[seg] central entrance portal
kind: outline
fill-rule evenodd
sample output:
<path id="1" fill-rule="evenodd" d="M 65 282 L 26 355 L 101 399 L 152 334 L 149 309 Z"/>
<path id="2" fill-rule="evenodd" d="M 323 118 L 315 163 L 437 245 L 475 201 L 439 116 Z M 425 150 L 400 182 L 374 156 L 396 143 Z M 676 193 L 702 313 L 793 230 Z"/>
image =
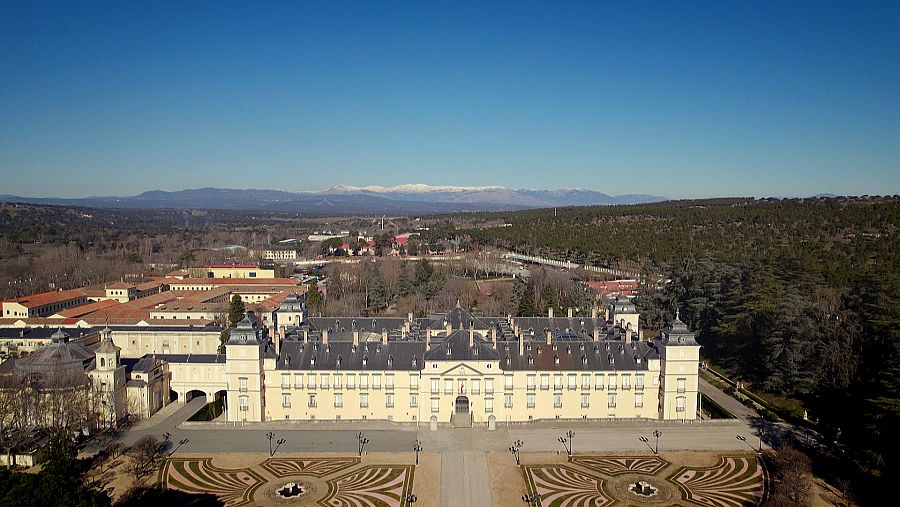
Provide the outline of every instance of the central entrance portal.
<path id="1" fill-rule="evenodd" d="M 469 414 L 469 401 L 467 397 L 463 396 L 456 397 L 455 406 L 455 414 Z"/>

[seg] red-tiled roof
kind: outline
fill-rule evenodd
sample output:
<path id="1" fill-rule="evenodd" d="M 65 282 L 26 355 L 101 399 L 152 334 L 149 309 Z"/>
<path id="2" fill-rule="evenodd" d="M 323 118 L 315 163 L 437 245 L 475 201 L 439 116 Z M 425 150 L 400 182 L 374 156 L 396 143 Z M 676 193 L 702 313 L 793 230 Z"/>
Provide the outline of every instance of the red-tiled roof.
<path id="1" fill-rule="evenodd" d="M 259 266 L 255 264 L 209 264 L 204 266 L 204 268 L 225 268 L 246 269 L 259 269 Z"/>
<path id="2" fill-rule="evenodd" d="M 182 280 L 171 281 L 171 285 L 217 285 L 221 286 L 234 285 L 298 285 L 301 283 L 289 278 L 186 278 Z"/>
<path id="3" fill-rule="evenodd" d="M 80 289 L 74 289 L 62 291 L 51 291 L 15 298 L 4 300 L 4 302 L 16 302 L 28 308 L 38 307 L 81 297 L 86 297 L 86 293 Z"/>
<path id="4" fill-rule="evenodd" d="M 96 311 L 120 305 L 119 301 L 111 300 L 104 300 L 64 310 L 56 313 L 55 315 L 58 315 L 63 318 L 76 317 L 81 317 Z"/>

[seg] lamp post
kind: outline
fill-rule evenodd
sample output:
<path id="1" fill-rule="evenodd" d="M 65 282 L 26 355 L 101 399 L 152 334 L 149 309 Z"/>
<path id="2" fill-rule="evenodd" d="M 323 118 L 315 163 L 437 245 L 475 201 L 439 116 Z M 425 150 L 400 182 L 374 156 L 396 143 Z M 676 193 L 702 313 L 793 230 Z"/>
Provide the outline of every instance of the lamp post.
<path id="1" fill-rule="evenodd" d="M 273 454 L 272 444 L 272 441 L 275 435 L 275 433 L 271 431 L 265 433 L 269 443 L 269 453 L 271 458 Z"/>
<path id="2" fill-rule="evenodd" d="M 573 439 L 575 432 L 571 430 L 566 432 L 565 437 L 559 437 L 558 441 L 563 444 L 566 450 L 569 457 L 572 457 L 573 453 Z"/>
<path id="3" fill-rule="evenodd" d="M 656 444 L 655 448 L 650 446 L 648 437 L 640 436 L 639 440 L 647 445 L 654 453 L 658 455 L 659 443 L 659 437 L 661 436 L 661 432 L 659 430 L 655 430 L 652 434 L 656 439 Z"/>
<path id="4" fill-rule="evenodd" d="M 522 496 L 522 500 L 528 505 L 534 504 L 535 506 L 539 505 L 540 499 L 540 495 L 539 495 L 535 493 L 533 494 L 527 494 Z"/>
<path id="5" fill-rule="evenodd" d="M 414 449 L 416 456 L 416 465 L 420 464 L 419 463 L 419 454 L 422 450 L 423 449 L 421 444 L 419 440 L 416 440 L 414 444 Z"/>
<path id="6" fill-rule="evenodd" d="M 171 456 L 182 446 L 188 443 L 189 443 L 189 439 L 184 438 L 186 439 L 181 439 L 178 443 L 178 444 L 169 454 L 169 456 Z"/>
<path id="7" fill-rule="evenodd" d="M 363 436 L 362 432 L 358 432 L 356 435 L 358 442 L 358 454 L 361 458 L 365 445 L 369 442 L 369 439 Z"/>
<path id="8" fill-rule="evenodd" d="M 516 440 L 509 448 L 509 451 L 515 456 L 516 464 L 520 466 L 520 449 L 524 442 L 520 440 Z"/>

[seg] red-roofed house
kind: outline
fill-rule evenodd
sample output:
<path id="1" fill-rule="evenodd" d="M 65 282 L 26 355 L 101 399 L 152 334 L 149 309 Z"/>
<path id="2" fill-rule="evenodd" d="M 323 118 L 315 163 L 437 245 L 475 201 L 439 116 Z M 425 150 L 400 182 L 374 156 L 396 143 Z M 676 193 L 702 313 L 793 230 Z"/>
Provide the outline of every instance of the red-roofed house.
<path id="1" fill-rule="evenodd" d="M 2 304 L 2 317 L 6 318 L 21 317 L 45 317 L 58 311 L 82 305 L 87 303 L 87 294 L 79 289 L 62 291 L 53 291 L 4 300 Z"/>
<path id="2" fill-rule="evenodd" d="M 628 297 L 636 297 L 639 285 L 638 280 L 628 279 L 621 280 L 603 281 L 598 282 L 592 281 L 582 283 L 597 292 L 599 298 L 612 297 L 616 297 L 620 295 Z"/>

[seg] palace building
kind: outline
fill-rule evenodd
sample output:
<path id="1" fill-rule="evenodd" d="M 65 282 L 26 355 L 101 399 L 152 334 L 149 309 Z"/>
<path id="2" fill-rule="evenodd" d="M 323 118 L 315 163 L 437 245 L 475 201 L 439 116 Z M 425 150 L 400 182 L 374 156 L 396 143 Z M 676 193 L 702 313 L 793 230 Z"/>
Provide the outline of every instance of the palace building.
<path id="1" fill-rule="evenodd" d="M 171 401 L 184 402 L 202 394 L 211 400 L 224 398 L 226 422 L 374 420 L 493 428 L 496 424 L 561 419 L 631 419 L 691 421 L 697 418 L 699 347 L 693 335 L 678 317 L 650 341 L 637 331 L 639 314 L 631 301 L 623 296 L 611 303 L 601 316 L 595 309 L 590 316 L 554 316 L 551 309 L 546 317 L 486 317 L 457 306 L 448 312 L 421 318 L 366 317 L 308 318 L 302 296 L 291 294 L 271 314 L 271 323 L 251 313 L 228 333 L 224 354 L 217 353 L 221 328 L 205 327 L 104 329 L 91 341 L 70 342 L 64 333 L 56 331 L 49 346 L 21 359 L 4 362 L 0 374 L 26 374 L 67 368 L 84 372 L 106 399 L 105 425 L 115 424 L 124 416 L 148 417 Z"/>
<path id="2" fill-rule="evenodd" d="M 692 420 L 697 417 L 699 346 L 685 324 L 676 317 L 651 343 L 635 332 L 639 316 L 630 300 L 620 298 L 610 305 L 603 317 L 552 316 L 536 318 L 489 317 L 473 314 L 458 306 L 447 313 L 421 318 L 308 318 L 271 340 L 247 319 L 231 331 L 223 367 L 227 390 L 227 417 L 228 421 L 319 420 L 383 420 L 464 426 L 560 419 L 619 419 Z"/>

